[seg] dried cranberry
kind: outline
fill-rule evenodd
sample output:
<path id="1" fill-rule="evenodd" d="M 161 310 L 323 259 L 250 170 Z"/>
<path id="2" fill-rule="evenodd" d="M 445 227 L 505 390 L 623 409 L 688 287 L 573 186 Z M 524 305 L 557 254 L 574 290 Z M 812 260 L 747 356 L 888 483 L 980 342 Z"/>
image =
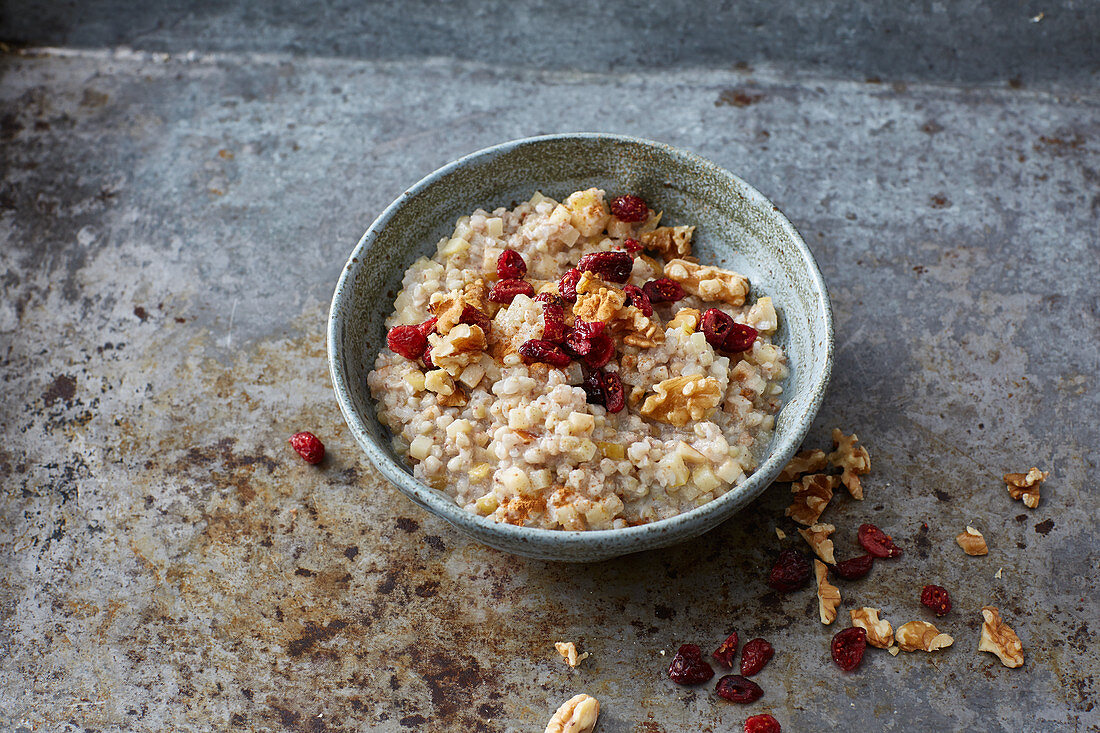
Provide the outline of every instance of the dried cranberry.
<path id="1" fill-rule="evenodd" d="M 713 677 L 714 673 L 712 668 L 702 657 L 702 653 L 699 647 L 693 644 L 684 644 L 679 649 L 672 661 L 669 668 L 669 677 L 673 682 L 683 685 L 696 685 L 707 681 Z"/>
<path id="2" fill-rule="evenodd" d="M 522 280 L 512 279 L 498 280 L 491 289 L 489 296 L 489 301 L 505 304 L 511 304 L 512 300 L 518 295 L 523 294 L 529 297 L 534 295 L 534 287 L 528 282 Z"/>
<path id="3" fill-rule="evenodd" d="M 633 256 L 642 250 L 642 246 L 636 239 L 629 238 L 624 241 L 623 246 L 625 250 Z"/>
<path id="4" fill-rule="evenodd" d="M 550 302 L 546 302 L 542 303 L 544 320 L 543 339 L 555 343 L 560 343 L 565 339 L 567 328 L 564 319 L 564 309 L 560 302 L 560 297 L 558 303 Z"/>
<path id="5" fill-rule="evenodd" d="M 744 733 L 781 733 L 781 727 L 777 720 L 772 716 L 768 714 L 760 714 L 749 717 L 744 724 Z"/>
<path id="6" fill-rule="evenodd" d="M 750 326 L 744 324 L 734 323 L 727 337 L 723 347 L 726 351 L 733 352 L 742 352 L 751 349 L 758 335 L 758 331 Z"/>
<path id="7" fill-rule="evenodd" d="M 534 297 L 534 301 L 545 304 L 556 304 L 564 308 L 565 301 L 558 294 L 551 292 L 542 292 Z"/>
<path id="8" fill-rule="evenodd" d="M 431 346 L 427 347 L 422 355 L 421 360 L 426 368 L 431 369 L 435 368 L 433 360 L 431 354 Z"/>
<path id="9" fill-rule="evenodd" d="M 519 352 L 525 363 L 544 362 L 558 368 L 567 367 L 571 362 L 571 358 L 557 345 L 545 340 L 532 339 L 525 342 L 519 347 Z"/>
<path id="10" fill-rule="evenodd" d="M 809 579 L 811 571 L 810 565 L 803 554 L 792 549 L 786 549 L 781 552 L 768 577 L 768 585 L 773 588 L 782 592 L 790 592 L 802 587 Z"/>
<path id="11" fill-rule="evenodd" d="M 631 223 L 644 221 L 649 216 L 649 209 L 645 201 L 639 197 L 634 195 L 624 195 L 614 198 L 610 203 L 610 209 L 612 214 L 622 221 Z"/>
<path id="12" fill-rule="evenodd" d="M 718 663 L 727 668 L 732 668 L 733 664 L 733 660 L 736 655 L 739 641 L 737 632 L 732 632 L 711 655 Z"/>
<path id="13" fill-rule="evenodd" d="M 588 271 L 600 276 L 604 281 L 620 283 L 626 282 L 630 275 L 633 265 L 633 259 L 631 255 L 622 251 L 604 251 L 587 254 L 581 257 L 578 267 L 581 271 Z"/>
<path id="14" fill-rule="evenodd" d="M 866 630 L 859 627 L 850 627 L 836 634 L 833 638 L 831 644 L 831 654 L 835 663 L 844 671 L 852 671 L 860 665 L 866 648 Z"/>
<path id="15" fill-rule="evenodd" d="M 514 279 L 523 279 L 527 271 L 527 266 L 522 256 L 517 252 L 513 250 L 504 250 L 498 258 L 496 267 L 498 276 L 500 280 Z"/>
<path id="16" fill-rule="evenodd" d="M 893 558 L 902 555 L 902 551 L 893 541 L 891 537 L 872 524 L 862 524 L 858 529 L 857 535 L 860 545 L 869 553 L 877 558 Z"/>
<path id="17" fill-rule="evenodd" d="M 756 683 L 740 675 L 727 675 L 720 678 L 716 686 L 716 691 L 719 696 L 731 702 L 746 704 L 754 702 L 763 696 L 763 689 Z"/>
<path id="18" fill-rule="evenodd" d="M 651 303 L 655 304 L 669 302 L 676 302 L 685 296 L 682 288 L 679 283 L 667 278 L 660 278 L 648 282 L 643 285 L 643 290 L 648 297 Z"/>
<path id="19" fill-rule="evenodd" d="M 615 352 L 615 346 L 614 341 L 609 334 L 601 334 L 593 337 L 589 340 L 590 348 L 583 358 L 586 365 L 593 370 L 604 366 L 609 363 Z"/>
<path id="20" fill-rule="evenodd" d="M 645 317 L 650 317 L 653 313 L 653 308 L 648 297 L 640 287 L 628 284 L 623 287 L 626 296 L 625 305 L 632 305 L 640 309 Z"/>
<path id="21" fill-rule="evenodd" d="M 410 360 L 415 360 L 421 357 L 428 345 L 426 334 L 422 333 L 419 326 L 411 325 L 394 326 L 387 334 L 387 345 L 393 352 Z"/>
<path id="22" fill-rule="evenodd" d="M 602 322 L 588 322 L 576 319 L 573 328 L 567 335 L 565 341 L 565 349 L 577 357 L 582 357 L 590 353 L 593 348 L 593 339 L 603 334 L 606 324 Z"/>
<path id="23" fill-rule="evenodd" d="M 760 637 L 746 643 L 742 651 L 740 670 L 743 676 L 752 676 L 760 671 L 774 655 L 774 648 L 770 643 Z"/>
<path id="24" fill-rule="evenodd" d="M 476 325 L 482 330 L 485 335 L 489 335 L 491 328 L 491 321 L 482 311 L 474 306 L 466 304 L 464 307 L 460 317 L 460 322 L 471 325 Z"/>
<path id="25" fill-rule="evenodd" d="M 704 313 L 700 321 L 700 326 L 708 343 L 717 350 L 723 348 L 735 322 L 732 316 L 716 308 L 711 308 Z"/>
<path id="26" fill-rule="evenodd" d="M 947 590 L 940 586 L 930 584 L 923 587 L 920 598 L 920 602 L 934 612 L 938 616 L 943 616 L 951 610 L 952 604 Z"/>
<path id="27" fill-rule="evenodd" d="M 426 337 L 434 331 L 438 318 L 433 317 L 418 325 L 417 327 L 422 334 Z"/>
<path id="28" fill-rule="evenodd" d="M 597 370 L 589 372 L 584 378 L 581 385 L 586 394 L 586 403 L 606 406 L 606 396 L 605 398 L 602 370 Z"/>
<path id="29" fill-rule="evenodd" d="M 324 456 L 325 451 L 323 443 L 311 432 L 305 431 L 291 436 L 288 441 L 296 452 L 308 463 L 314 465 L 320 463 Z"/>
<path id="30" fill-rule="evenodd" d="M 562 277 L 559 282 L 558 290 L 561 297 L 570 302 L 575 302 L 577 298 L 577 292 L 576 287 L 582 275 L 581 270 L 574 268 L 567 271 Z"/>
<path id="31" fill-rule="evenodd" d="M 625 406 L 625 395 L 623 386 L 620 378 L 618 372 L 605 372 L 603 378 L 603 389 L 606 409 L 611 413 L 616 413 L 622 410 Z"/>
<path id="32" fill-rule="evenodd" d="M 577 319 L 574 323 L 573 330 L 580 338 L 589 339 L 603 334 L 607 326 L 606 322 L 598 321 L 589 322 Z"/>
<path id="33" fill-rule="evenodd" d="M 865 554 L 836 564 L 834 570 L 839 578 L 846 580 L 856 580 L 863 577 L 871 570 L 875 557 L 869 554 Z"/>

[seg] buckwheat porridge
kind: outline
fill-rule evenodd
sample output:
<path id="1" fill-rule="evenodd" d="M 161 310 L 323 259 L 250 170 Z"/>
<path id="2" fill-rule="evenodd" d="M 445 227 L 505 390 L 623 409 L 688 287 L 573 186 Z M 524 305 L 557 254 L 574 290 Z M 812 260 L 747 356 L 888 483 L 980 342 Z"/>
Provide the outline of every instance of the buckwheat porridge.
<path id="1" fill-rule="evenodd" d="M 737 273 L 697 263 L 691 255 L 692 226 L 659 226 L 661 216 L 634 195 L 619 196 L 608 203 L 602 190 L 588 189 L 557 202 L 538 193 L 512 210 L 478 211 L 459 219 L 452 236 L 441 241 L 433 258 L 421 258 L 408 269 L 387 326 L 388 339 L 367 379 L 382 423 L 390 429 L 396 451 L 409 460 L 415 477 L 452 497 L 459 506 L 502 523 L 571 530 L 622 528 L 666 518 L 709 502 L 745 480 L 770 439 L 787 371 L 785 353 L 771 341 L 778 319 L 768 296 L 748 304 L 749 281 Z"/>

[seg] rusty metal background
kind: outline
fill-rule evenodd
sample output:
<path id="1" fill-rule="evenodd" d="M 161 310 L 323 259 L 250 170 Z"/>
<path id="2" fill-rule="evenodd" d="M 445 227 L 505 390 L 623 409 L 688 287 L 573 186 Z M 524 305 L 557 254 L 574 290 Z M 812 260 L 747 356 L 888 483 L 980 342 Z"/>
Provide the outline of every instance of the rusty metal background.
<path id="1" fill-rule="evenodd" d="M 285 53 L 184 54 L 84 48 L 10 51 L 0 59 L 0 283 L 0 720 L 7 730 L 540 731 L 557 703 L 582 690 L 601 699 L 601 733 L 737 730 L 748 712 L 772 712 L 788 730 L 1100 731 L 1097 452 L 1100 442 L 1100 86 L 1089 84 L 851 80 L 766 64 L 580 73 L 430 59 L 319 58 Z M 832 389 L 807 445 L 825 447 L 832 426 L 858 431 L 873 456 L 864 503 L 837 498 L 824 517 L 838 526 L 838 556 L 853 554 L 857 524 L 872 520 L 899 539 L 907 554 L 842 589 L 844 608 L 873 604 L 896 624 L 927 617 L 916 596 L 926 581 L 948 587 L 956 608 L 937 624 L 957 641 L 935 655 L 869 652 L 858 674 L 834 668 L 811 589 L 784 598 L 762 580 L 779 547 L 801 544 L 783 515 L 787 489 L 778 485 L 721 529 L 686 545 L 591 566 L 560 566 L 515 558 L 473 544 L 383 484 L 356 451 L 330 393 L 321 339 L 328 300 L 344 258 L 368 222 L 410 182 L 454 157 L 505 139 L 557 130 L 605 130 L 669 141 L 733 169 L 775 201 L 802 230 L 831 285 L 839 350 Z M 749 710 L 670 683 L 663 671 L 679 643 L 715 646 L 730 630 L 771 640 L 778 655 L 758 678 L 766 696 Z M 981 605 L 995 604 L 1024 640 L 1027 664 L 1015 671 L 976 651 Z M 999 476 L 1034 464 L 1052 472 L 1038 510 L 1010 501 Z M 299 462 L 284 441 L 300 428 L 317 432 L 329 449 L 320 469 Z M 969 523 L 985 532 L 989 556 L 966 558 L 952 540 Z M 593 656 L 571 672 L 552 650 L 556 640 L 573 640 Z"/>

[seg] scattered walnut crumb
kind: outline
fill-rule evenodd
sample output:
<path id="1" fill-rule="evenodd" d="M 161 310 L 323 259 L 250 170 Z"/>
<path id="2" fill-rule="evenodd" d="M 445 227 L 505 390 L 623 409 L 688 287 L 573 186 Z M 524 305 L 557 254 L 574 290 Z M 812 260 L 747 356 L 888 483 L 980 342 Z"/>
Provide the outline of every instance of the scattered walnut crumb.
<path id="1" fill-rule="evenodd" d="M 827 579 L 827 566 L 819 560 L 814 559 L 814 569 L 817 585 L 817 591 L 819 606 L 819 614 L 821 622 L 826 625 L 830 624 L 836 619 L 837 611 L 841 601 L 840 591 L 837 587 L 830 584 Z"/>
<path id="2" fill-rule="evenodd" d="M 1008 473 L 1002 476 L 1013 499 L 1022 501 L 1028 508 L 1037 508 L 1040 498 L 1040 487 L 1049 475 L 1049 472 L 1044 472 L 1033 466 L 1027 473 Z"/>
<path id="3" fill-rule="evenodd" d="M 595 727 L 599 712 L 599 703 L 595 698 L 583 693 L 575 696 L 561 705 L 546 726 L 545 733 L 591 733 Z"/>
<path id="4" fill-rule="evenodd" d="M 685 333 L 690 335 L 697 330 L 700 322 L 700 311 L 692 308 L 681 308 L 675 315 L 666 325 L 666 328 L 678 327 Z"/>
<path id="5" fill-rule="evenodd" d="M 919 650 L 931 652 L 953 645 L 953 637 L 941 632 L 932 624 L 924 621 L 911 621 L 898 628 L 895 633 L 897 643 L 901 650 L 908 652 Z"/>
<path id="6" fill-rule="evenodd" d="M 965 532 L 958 535 L 956 541 L 966 554 L 973 556 L 980 556 L 988 554 L 988 547 L 983 535 L 976 529 L 968 525 Z"/>
<path id="7" fill-rule="evenodd" d="M 887 651 L 893 656 L 897 656 L 900 650 L 898 646 L 894 645 L 889 647 Z"/>
<path id="8" fill-rule="evenodd" d="M 832 435 L 834 450 L 828 454 L 828 461 L 833 465 L 842 469 L 841 480 L 853 498 L 863 500 L 863 491 L 859 476 L 869 473 L 870 469 L 869 455 L 865 447 L 856 445 L 858 438 L 855 433 L 846 437 L 839 428 L 834 428 Z"/>
<path id="9" fill-rule="evenodd" d="M 582 661 L 591 655 L 587 652 L 579 655 L 574 642 L 555 642 L 555 648 L 567 664 L 572 668 L 576 668 Z"/>
<path id="10" fill-rule="evenodd" d="M 811 547 L 817 556 L 827 563 L 836 564 L 833 542 L 829 537 L 835 530 L 835 525 L 816 523 L 805 529 L 798 529 L 799 533 Z"/>
<path id="11" fill-rule="evenodd" d="M 1002 621 L 998 610 L 994 607 L 987 606 L 982 609 L 983 621 L 979 646 L 979 650 L 995 654 L 1007 668 L 1018 668 L 1024 664 L 1024 656 L 1021 641 L 1015 632 Z"/>
<path id="12" fill-rule="evenodd" d="M 894 631 L 889 621 L 879 618 L 880 610 L 868 607 L 850 610 L 850 617 L 853 626 L 863 628 L 867 631 L 867 643 L 878 648 L 887 649 L 894 643 Z"/>
<path id="13" fill-rule="evenodd" d="M 783 530 L 776 526 L 775 531 L 778 539 L 782 540 L 786 538 L 786 534 Z"/>
<path id="14" fill-rule="evenodd" d="M 994 577 L 997 579 L 1001 579 L 1002 578 L 1003 568 L 999 568 Z"/>
<path id="15" fill-rule="evenodd" d="M 794 495 L 791 505 L 787 508 L 785 515 L 790 517 L 799 523 L 808 526 L 813 525 L 818 520 L 830 501 L 838 481 L 837 477 L 820 474 L 813 474 L 802 478 L 800 482 L 792 484 L 791 490 Z"/>
<path id="16" fill-rule="evenodd" d="M 775 480 L 782 482 L 795 481 L 805 474 L 821 472 L 826 468 L 827 464 L 826 454 L 823 450 L 815 449 L 813 450 L 805 450 L 798 452 L 782 470 Z"/>

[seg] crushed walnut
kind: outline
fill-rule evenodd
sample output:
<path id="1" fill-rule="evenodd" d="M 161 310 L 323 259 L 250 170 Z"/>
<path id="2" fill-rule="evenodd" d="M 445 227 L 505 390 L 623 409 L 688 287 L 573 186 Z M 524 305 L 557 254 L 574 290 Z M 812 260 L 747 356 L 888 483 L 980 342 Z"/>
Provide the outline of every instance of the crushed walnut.
<path id="1" fill-rule="evenodd" d="M 1040 498 L 1040 487 L 1049 475 L 1049 472 L 1044 472 L 1033 466 L 1027 473 L 1007 473 L 1003 477 L 1009 492 L 1013 499 L 1022 501 L 1028 508 L 1037 508 Z"/>
<path id="2" fill-rule="evenodd" d="M 815 524 L 825 509 L 831 499 L 838 480 L 837 477 L 820 474 L 806 476 L 799 482 L 792 484 L 791 490 L 794 495 L 791 505 L 787 509 L 785 514 L 801 524 L 808 526 Z"/>
<path id="3" fill-rule="evenodd" d="M 923 621 L 911 621 L 898 628 L 894 634 L 898 645 L 902 651 L 910 652 L 918 650 L 931 652 L 953 645 L 953 638 L 947 634 L 940 632 L 933 624 Z"/>
<path id="4" fill-rule="evenodd" d="M 429 309 L 436 318 L 435 331 L 445 336 L 455 325 L 460 323 L 462 314 L 466 304 L 465 297 L 462 291 L 455 290 L 448 293 L 437 292 L 432 294 Z"/>
<path id="5" fill-rule="evenodd" d="M 825 451 L 818 449 L 800 451 L 790 460 L 777 477 L 775 481 L 784 482 L 792 482 L 798 480 L 802 475 L 823 471 L 827 465 L 827 461 Z"/>
<path id="6" fill-rule="evenodd" d="M 836 618 L 841 599 L 839 588 L 829 583 L 827 577 L 827 566 L 819 560 L 814 559 L 814 571 L 817 584 L 817 592 L 819 607 L 819 614 L 821 622 L 826 625 L 831 624 Z"/>
<path id="7" fill-rule="evenodd" d="M 657 228 L 651 231 L 639 233 L 639 242 L 645 249 L 656 252 L 662 256 L 666 261 L 678 258 L 683 258 L 691 255 L 691 243 L 695 226 L 680 226 L 670 227 L 666 226 Z"/>
<path id="8" fill-rule="evenodd" d="M 479 362 L 487 344 L 486 336 L 481 326 L 459 323 L 450 328 L 445 335 L 431 334 L 428 339 L 431 346 L 431 357 L 434 365 L 456 378 L 468 367 Z"/>
<path id="9" fill-rule="evenodd" d="M 859 476 L 869 473 L 870 469 L 869 455 L 865 447 L 856 445 L 859 440 L 855 433 L 846 437 L 839 428 L 834 428 L 832 435 L 834 450 L 828 456 L 828 461 L 833 465 L 842 469 L 841 480 L 853 498 L 863 500 L 863 491 Z"/>
<path id="10" fill-rule="evenodd" d="M 576 668 L 582 661 L 591 655 L 587 652 L 579 655 L 574 642 L 555 642 L 555 649 L 563 658 L 570 668 Z"/>
<path id="11" fill-rule="evenodd" d="M 650 348 L 665 343 L 665 331 L 658 321 L 644 315 L 641 310 L 633 306 L 622 308 L 613 324 L 613 332 L 626 334 L 622 337 L 623 343 L 641 348 Z"/>
<path id="12" fill-rule="evenodd" d="M 979 650 L 995 654 L 1007 668 L 1017 668 L 1023 665 L 1024 657 L 1021 641 L 1015 632 L 1002 621 L 998 610 L 994 607 L 987 606 L 982 608 L 983 621 L 980 638 Z"/>
<path id="13" fill-rule="evenodd" d="M 971 526 L 967 526 L 965 531 L 957 536 L 956 541 L 966 554 L 973 556 L 980 556 L 988 554 L 988 547 L 984 537 L 981 532 Z"/>
<path id="14" fill-rule="evenodd" d="M 693 420 L 697 421 L 706 417 L 718 404 L 721 399 L 721 389 L 716 379 L 699 375 L 688 375 L 667 379 L 655 385 L 656 394 L 647 397 L 640 411 L 643 416 L 680 427 Z"/>
<path id="15" fill-rule="evenodd" d="M 894 644 L 894 631 L 889 621 L 879 618 L 880 610 L 868 607 L 862 607 L 858 609 L 849 610 L 852 626 L 866 629 L 867 635 L 867 643 L 877 648 L 888 649 Z"/>
<path id="16" fill-rule="evenodd" d="M 425 373 L 424 389 L 446 397 L 454 393 L 456 386 L 451 376 L 447 372 L 442 369 L 434 369 Z"/>
<path id="17" fill-rule="evenodd" d="M 672 259 L 665 265 L 665 276 L 681 285 L 685 292 L 699 297 L 707 301 L 719 301 L 735 306 L 742 306 L 749 291 L 749 281 L 738 273 L 711 266 L 700 265 L 684 259 Z"/>
<path id="18" fill-rule="evenodd" d="M 598 321 L 607 322 L 614 318 L 624 306 L 626 296 L 624 291 L 606 283 L 598 275 L 585 271 L 576 285 L 577 293 L 577 298 L 572 310 L 575 317 L 585 321 L 592 322 Z"/>
<path id="19" fill-rule="evenodd" d="M 828 564 L 836 564 L 833 541 L 828 537 L 835 531 L 835 526 L 831 524 L 816 523 L 805 529 L 798 529 L 799 533 L 807 542 L 819 558 Z"/>
<path id="20" fill-rule="evenodd" d="M 697 330 L 699 326 L 701 316 L 699 310 L 692 308 L 681 308 L 667 324 L 666 328 L 676 327 L 681 329 L 684 333 L 689 335 Z"/>
<path id="21" fill-rule="evenodd" d="M 591 733 L 594 729 L 599 715 L 599 703 L 595 698 L 583 693 L 575 696 L 561 705 L 555 713 L 547 725 L 544 733 Z"/>

